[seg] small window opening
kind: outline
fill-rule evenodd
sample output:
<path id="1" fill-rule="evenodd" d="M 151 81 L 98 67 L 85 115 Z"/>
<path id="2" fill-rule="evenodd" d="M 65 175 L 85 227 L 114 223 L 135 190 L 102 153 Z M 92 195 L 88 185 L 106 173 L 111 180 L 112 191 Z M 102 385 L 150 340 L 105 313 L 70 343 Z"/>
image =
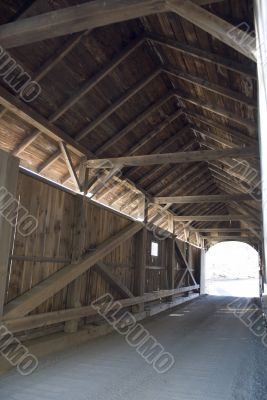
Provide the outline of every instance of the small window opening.
<path id="1" fill-rule="evenodd" d="M 152 241 L 151 244 L 151 256 L 159 257 L 158 256 L 158 243 Z"/>

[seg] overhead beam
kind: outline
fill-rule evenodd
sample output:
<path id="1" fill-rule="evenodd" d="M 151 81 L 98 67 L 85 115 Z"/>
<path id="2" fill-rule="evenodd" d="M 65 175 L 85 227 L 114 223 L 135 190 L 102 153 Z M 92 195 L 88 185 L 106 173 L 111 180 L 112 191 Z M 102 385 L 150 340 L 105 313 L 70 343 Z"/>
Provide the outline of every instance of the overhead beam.
<path id="1" fill-rule="evenodd" d="M 237 148 L 218 150 L 205 150 L 186 152 L 182 152 L 162 154 L 156 154 L 137 156 L 120 157 L 116 158 L 102 159 L 94 159 L 87 161 L 87 167 L 92 169 L 109 168 L 120 165 L 125 166 L 142 166 L 158 164 L 166 164 L 185 163 L 206 161 L 215 160 L 223 158 L 250 157 L 257 157 L 257 146 L 253 147 Z"/>
<path id="2" fill-rule="evenodd" d="M 0 43 L 6 49 L 40 41 L 85 30 L 91 30 L 95 28 L 132 19 L 166 11 L 166 2 L 162 0 L 108 0 L 104 2 L 97 0 L 78 5 L 64 8 L 54 11 L 2 25 L 0 28 Z"/>
<path id="3" fill-rule="evenodd" d="M 225 236 L 206 236 L 202 236 L 203 239 L 213 241 L 218 241 L 231 240 L 235 241 L 242 240 L 248 240 L 246 241 L 255 240 L 259 241 L 258 240 L 256 237 L 248 236 L 234 236 L 229 235 Z"/>
<path id="4" fill-rule="evenodd" d="M 177 110 L 160 123 L 157 127 L 149 132 L 145 135 L 126 152 L 128 156 L 133 155 L 134 155 L 136 151 L 140 150 L 143 146 L 154 138 L 171 124 L 183 114 L 182 110 Z M 89 190 L 92 194 L 92 190 L 96 193 L 94 187 L 91 191 L 90 186 L 92 186 L 95 182 L 95 178 L 93 175 L 93 177 L 88 183 Z M 104 189 L 104 190 L 101 191 L 101 198 L 104 193 L 108 192 L 103 188 L 103 184 L 102 183 L 102 188 L 100 186 L 100 189 Z M 118 168 L 114 168 L 119 170 L 116 172 L 121 172 L 121 166 Z M 128 174 L 127 173 L 123 176 L 127 178 Z M 109 205 L 113 204 L 112 201 Z"/>
<path id="5" fill-rule="evenodd" d="M 224 194 L 220 195 L 208 195 L 188 196 L 184 196 L 162 197 L 154 197 L 154 203 L 159 204 L 183 204 L 204 203 L 211 203 L 216 202 L 214 203 L 237 201 L 241 201 L 254 200 L 252 196 L 249 194 Z"/>
<path id="6" fill-rule="evenodd" d="M 172 136 L 163 143 L 161 143 L 158 147 L 151 152 L 153 153 L 162 152 L 172 145 L 175 145 L 177 141 L 177 138 L 182 136 L 186 132 L 190 132 L 190 126 L 186 125 L 174 135 Z M 152 171 L 146 174 L 139 180 L 135 182 L 140 186 L 144 187 L 145 191 L 149 194 L 151 187 L 143 184 L 144 179 L 150 179 L 155 173 L 160 172 L 163 167 L 164 166 L 160 165 L 152 170 Z M 184 151 L 189 149 L 195 143 L 194 138 L 187 143 L 179 150 Z M 128 169 L 124 176 L 129 177 L 133 171 L 138 171 L 138 167 L 136 170 L 134 167 Z M 121 193 L 120 198 L 121 200 L 128 197 L 129 192 L 125 190 Z M 126 200 L 121 208 L 121 212 L 128 207 L 128 203 Z M 138 198 L 137 194 L 133 196 L 132 203 Z M 163 179 L 163 176 L 161 174 L 160 179 Z M 150 195 L 150 201 L 152 201 L 152 197 Z M 152 187 L 153 185 L 154 181 L 153 180 Z M 170 172 L 167 173 L 170 174 Z M 158 180 L 155 181 L 158 182 Z"/>
<path id="7" fill-rule="evenodd" d="M 227 215 L 209 215 L 181 216 L 175 216 L 174 219 L 175 222 L 207 222 L 212 221 L 210 222 L 218 221 L 216 222 L 225 221 L 240 221 L 244 220 L 247 221 L 254 220 L 254 217 L 240 214 L 231 214 Z"/>
<path id="8" fill-rule="evenodd" d="M 81 275 L 111 252 L 117 247 L 129 239 L 140 230 L 142 229 L 143 225 L 139 223 L 131 223 L 131 224 L 106 240 L 96 248 L 96 250 L 87 254 L 78 264 L 70 264 L 52 275 L 15 300 L 8 304 L 5 309 L 5 318 L 14 318 L 28 314 L 30 312 L 44 302 L 50 297 L 57 293 L 62 289 Z"/>
<path id="9" fill-rule="evenodd" d="M 229 233 L 246 232 L 250 232 L 252 231 L 248 228 L 191 228 L 190 226 L 189 230 L 190 232 L 207 233 Z M 259 230 L 261 230 L 258 228 L 251 228 L 258 231 Z"/>
<path id="10" fill-rule="evenodd" d="M 111 24 L 116 23 L 167 11 L 171 11 L 166 0 L 106 0 L 105 2 L 98 0 L 82 4 L 65 8 L 5 24 L 0 27 L 0 43 L 5 49 L 9 48 L 16 47 L 44 40 L 85 30 L 89 30 Z M 196 5 L 205 5 L 219 2 L 221 0 L 195 0 Z M 178 0 L 180 4 L 184 1 Z"/>
<path id="11" fill-rule="evenodd" d="M 167 3 L 170 10 L 189 21 L 203 30 L 250 59 L 255 62 L 257 61 L 256 48 L 256 39 L 248 34 L 235 27 L 226 21 L 198 5 L 191 1 L 167 0 Z"/>

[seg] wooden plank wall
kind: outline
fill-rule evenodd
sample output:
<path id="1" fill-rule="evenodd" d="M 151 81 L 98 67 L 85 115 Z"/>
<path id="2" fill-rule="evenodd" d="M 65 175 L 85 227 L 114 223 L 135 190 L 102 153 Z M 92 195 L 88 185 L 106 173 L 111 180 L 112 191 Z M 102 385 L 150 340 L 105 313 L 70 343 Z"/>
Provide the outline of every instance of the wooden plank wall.
<path id="1" fill-rule="evenodd" d="M 167 280 L 166 255 L 166 245 L 165 240 L 161 240 L 156 238 L 152 231 L 148 233 L 147 248 L 147 252 L 146 275 L 146 280 L 145 291 L 148 292 L 159 290 L 168 289 Z M 158 243 L 158 248 L 159 252 L 157 257 L 151 255 L 151 245 L 152 241 Z"/>
<path id="2" fill-rule="evenodd" d="M 55 272 L 62 268 L 70 262 L 72 255 L 75 232 L 77 197 L 69 193 L 21 172 L 18 181 L 17 195 L 22 205 L 39 221 L 37 230 L 28 237 L 22 237 L 19 232 L 15 232 L 11 253 L 12 257 L 9 268 L 9 278 L 6 296 L 6 303 L 16 298 Z M 84 201 L 84 226 L 80 235 L 84 251 L 93 250 L 96 246 L 115 233 L 119 231 L 130 223 L 129 219 L 90 202 Z M 161 289 L 168 289 L 167 280 L 166 257 L 166 240 L 156 240 L 152 232 L 148 232 L 145 293 Z M 135 238 L 133 237 L 115 250 L 103 260 L 127 287 L 132 291 L 134 286 L 134 262 Z M 96 298 L 108 292 L 118 298 L 117 292 L 106 282 L 102 276 L 91 269 L 81 277 L 81 286 L 80 301 L 81 305 L 88 305 Z M 33 314 L 59 310 L 67 308 L 68 287 L 61 291 L 33 311 Z M 42 262 L 34 260 L 24 260 L 23 257 L 47 257 L 53 260 L 62 259 L 66 262 Z M 159 257 L 150 256 L 152 240 L 159 243 Z M 191 259 L 195 262 L 195 254 L 198 249 L 192 248 Z"/>

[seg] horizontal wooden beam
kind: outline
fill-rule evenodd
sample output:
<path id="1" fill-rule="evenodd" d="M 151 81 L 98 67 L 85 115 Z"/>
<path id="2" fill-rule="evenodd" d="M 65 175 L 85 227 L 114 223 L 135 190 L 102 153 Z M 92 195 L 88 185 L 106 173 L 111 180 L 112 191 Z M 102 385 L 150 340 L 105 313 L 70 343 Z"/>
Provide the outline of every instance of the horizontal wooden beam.
<path id="1" fill-rule="evenodd" d="M 219 40 L 255 62 L 257 61 L 256 52 L 256 38 L 246 33 L 219 17 L 189 0 L 185 1 L 167 0 L 167 2 L 169 9 L 192 23 Z"/>
<path id="2" fill-rule="evenodd" d="M 258 241 L 259 240 L 255 237 L 249 236 L 239 236 L 235 235 L 231 236 L 232 235 L 229 235 L 225 236 L 202 236 L 203 239 L 210 241 L 218 241 L 231 240 L 236 241 L 243 240 L 250 241 L 254 240 Z"/>
<path id="3" fill-rule="evenodd" d="M 85 272 L 121 244 L 132 237 L 136 233 L 143 228 L 143 225 L 139 223 L 132 223 L 116 234 L 112 236 L 97 247 L 95 251 L 91 252 L 87 255 L 77 264 L 70 264 L 38 284 L 21 296 L 8 304 L 5 309 L 5 318 L 13 318 L 26 315 L 49 298 L 58 292 Z"/>
<path id="4" fill-rule="evenodd" d="M 96 0 L 46 13 L 5 24 L 0 27 L 0 43 L 5 48 L 10 48 L 40 41 L 85 30 L 91 30 L 95 28 L 123 21 L 166 11 L 166 2 L 162 0 L 106 0 L 105 2 Z"/>
<path id="5" fill-rule="evenodd" d="M 205 203 L 214 203 L 221 202 L 242 201 L 254 200 L 254 198 L 249 194 L 222 194 L 218 195 L 207 195 L 185 196 L 162 197 L 154 197 L 153 199 L 154 203 L 159 204 L 182 204 Z"/>
<path id="6" fill-rule="evenodd" d="M 87 167 L 94 169 L 102 169 L 114 167 L 122 165 L 123 166 L 142 166 L 158 164 L 166 164 L 185 163 L 206 161 L 215 160 L 223 158 L 250 157 L 256 157 L 258 153 L 257 147 L 253 146 L 254 147 L 237 148 L 218 150 L 205 150 L 186 152 L 182 152 L 162 154 L 156 154 L 137 156 L 120 157 L 116 158 L 102 159 L 95 159 L 87 161 Z"/>
<path id="7" fill-rule="evenodd" d="M 85 317 L 93 317 L 98 315 L 96 309 L 89 305 L 77 308 L 73 308 L 57 311 L 21 317 L 11 319 L 4 317 L 3 321 L 4 321 L 6 327 L 13 333 L 42 327 Z M 171 296 L 169 295 L 177 295 L 190 292 L 199 289 L 199 285 L 193 285 L 195 286 L 190 286 L 172 290 L 162 290 L 136 297 L 118 300 L 123 308 L 130 307 L 137 304 L 146 303 Z"/>
<path id="8" fill-rule="evenodd" d="M 251 232 L 253 231 L 248 228 L 208 228 L 191 228 L 190 226 L 189 230 L 190 232 L 207 233 L 227 233 L 244 232 Z M 252 229 L 257 231 L 261 229 L 258 228 L 252 228 Z"/>
<path id="9" fill-rule="evenodd" d="M 196 222 L 221 221 L 237 221 L 246 220 L 244 221 L 254 220 L 254 217 L 249 216 L 240 214 L 234 214 L 226 215 L 228 214 L 224 215 L 204 215 L 198 216 L 200 215 L 190 216 L 175 216 L 174 219 L 175 222 Z"/>
<path id="10" fill-rule="evenodd" d="M 0 26 L 0 43 L 6 49 L 36 42 L 85 30 L 89 30 L 111 24 L 116 23 L 167 11 L 171 11 L 166 0 L 106 0 L 105 2 L 96 0 L 73 6 L 60 9 L 35 16 L 26 18 Z M 193 0 L 198 5 L 205 5 L 219 2 L 222 0 Z"/>

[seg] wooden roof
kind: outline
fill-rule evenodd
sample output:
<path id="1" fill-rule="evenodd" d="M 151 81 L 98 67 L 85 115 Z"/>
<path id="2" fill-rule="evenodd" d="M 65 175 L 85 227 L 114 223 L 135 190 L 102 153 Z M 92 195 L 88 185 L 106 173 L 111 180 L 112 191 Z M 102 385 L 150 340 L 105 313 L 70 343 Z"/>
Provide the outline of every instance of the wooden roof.
<path id="1" fill-rule="evenodd" d="M 20 157 L 21 165 L 74 190 L 75 186 L 56 136 L 61 135 L 69 147 L 69 154 L 74 167 L 78 169 L 85 155 L 89 158 L 110 158 L 126 156 L 252 147 L 258 145 L 257 124 L 257 82 L 255 62 L 174 12 L 164 12 L 84 31 L 54 37 L 18 46 L 11 46 L 6 51 L 41 85 L 41 94 L 31 103 L 25 104 L 1 78 L 0 101 L 2 105 L 0 125 L 0 147 Z M 92 184 L 88 190 L 94 195 L 94 199 L 137 218 L 141 218 L 145 195 L 151 202 L 156 197 L 251 193 L 260 181 L 259 161 L 256 157 L 250 158 L 240 157 L 197 162 L 154 165 L 124 168 L 109 179 L 103 177 L 108 173 L 97 172 L 97 179 L 89 177 Z M 165 228 L 170 228 L 170 215 L 179 216 L 244 214 L 244 221 L 204 221 L 200 222 L 192 221 L 187 225 L 176 222 L 176 232 L 180 238 L 199 241 L 198 232 L 189 229 L 224 227 L 247 228 L 248 223 L 255 228 L 255 235 L 261 228 L 261 202 L 249 199 L 241 201 L 150 206 L 148 216 Z M 3 27 L 12 22 L 86 2 L 82 1 L 26 1 L 23 7 L 16 0 L 8 0 L 0 4 L 0 22 Z M 252 0 L 226 0 L 222 1 L 195 1 L 199 4 L 212 3 L 204 5 L 204 9 L 235 25 L 245 22 L 253 29 L 253 17 Z M 155 216 L 159 206 L 163 214 Z M 0 44 L 4 31 L 0 28 Z M 73 143 L 77 143 L 78 148 L 71 147 Z"/>

